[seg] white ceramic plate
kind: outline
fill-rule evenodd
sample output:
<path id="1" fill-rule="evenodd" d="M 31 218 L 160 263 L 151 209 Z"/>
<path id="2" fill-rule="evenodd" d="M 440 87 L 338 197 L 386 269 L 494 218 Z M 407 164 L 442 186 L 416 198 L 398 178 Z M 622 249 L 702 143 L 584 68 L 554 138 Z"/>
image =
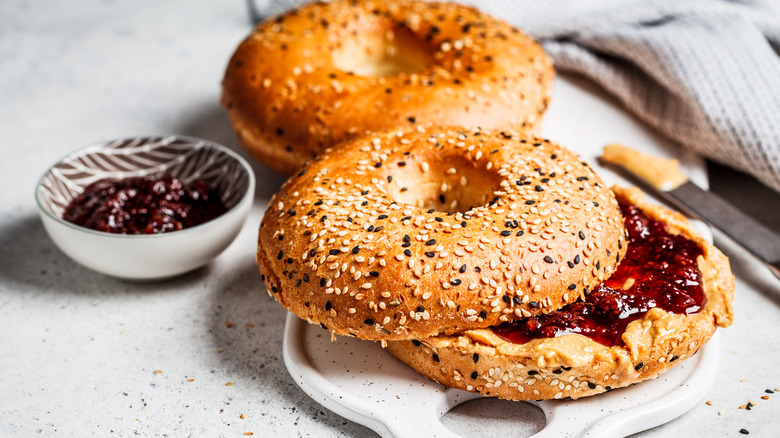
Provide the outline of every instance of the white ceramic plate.
<path id="1" fill-rule="evenodd" d="M 283 354 L 286 366 L 298 385 L 315 400 L 336 413 L 371 428 L 383 436 L 408 437 L 428 436 L 457 437 L 439 421 L 445 413 L 460 403 L 482 396 L 445 387 L 421 376 L 386 352 L 376 343 L 341 337 L 332 343 L 329 331 L 308 324 L 291 314 L 286 323 Z M 715 380 L 719 348 L 716 335 L 699 353 L 656 379 L 593 397 L 573 400 L 532 402 L 544 411 L 547 424 L 535 437 L 621 437 L 662 424 L 688 411 L 703 399 Z M 564 77 L 557 80 L 555 98 L 546 116 L 543 135 L 575 151 L 592 164 L 608 184 L 626 183 L 614 173 L 599 166 L 596 160 L 605 144 L 621 143 L 655 155 L 678 158 L 689 177 L 703 187 L 707 187 L 706 170 L 701 159 L 651 131 L 594 88 L 579 80 Z M 709 236 L 709 230 L 699 225 L 699 230 Z"/>

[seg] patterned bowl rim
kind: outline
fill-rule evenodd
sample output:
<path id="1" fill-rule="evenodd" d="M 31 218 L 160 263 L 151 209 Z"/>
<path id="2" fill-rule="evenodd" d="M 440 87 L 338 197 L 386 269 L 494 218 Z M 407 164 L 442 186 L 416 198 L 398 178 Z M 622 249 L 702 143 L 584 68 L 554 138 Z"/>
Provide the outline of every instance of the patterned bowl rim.
<path id="1" fill-rule="evenodd" d="M 95 142 L 71 152 L 65 155 L 47 168 L 38 180 L 35 187 L 35 198 L 38 209 L 51 219 L 69 228 L 85 233 L 112 239 L 159 239 L 193 233 L 221 222 L 228 216 L 245 203 L 247 198 L 254 196 L 255 178 L 253 170 L 247 161 L 235 152 L 220 144 L 209 140 L 190 136 L 174 134 L 161 135 L 143 135 L 117 138 Z M 41 199 L 41 186 L 54 168 L 65 161 L 100 149 L 112 143 L 121 141 L 144 140 L 147 139 L 168 139 L 183 140 L 195 144 L 201 143 L 231 157 L 239 163 L 240 167 L 246 174 L 248 179 L 246 191 L 237 202 L 220 216 L 198 225 L 173 232 L 156 234 L 121 234 L 109 233 L 88 228 L 67 221 L 53 212 Z"/>

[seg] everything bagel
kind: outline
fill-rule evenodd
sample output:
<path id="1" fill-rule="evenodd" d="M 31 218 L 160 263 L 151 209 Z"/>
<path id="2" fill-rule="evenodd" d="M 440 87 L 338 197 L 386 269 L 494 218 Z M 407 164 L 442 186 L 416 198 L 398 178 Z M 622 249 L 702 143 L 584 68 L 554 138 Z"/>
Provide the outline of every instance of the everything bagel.
<path id="1" fill-rule="evenodd" d="M 617 330 L 612 343 L 574 327 L 570 328 L 567 334 L 514 342 L 505 338 L 506 334 L 499 329 L 477 329 L 419 340 L 388 342 L 387 348 L 389 352 L 424 375 L 445 385 L 511 400 L 527 400 L 575 398 L 601 393 L 655 377 L 671 367 L 695 354 L 710 338 L 718 327 L 728 327 L 732 321 L 733 277 L 726 257 L 698 234 L 682 216 L 648 202 L 637 189 L 620 189 L 614 189 L 621 203 L 639 208 L 651 220 L 663 222 L 670 233 L 682 236 L 700 249 L 701 253 L 695 260 L 700 276 L 677 278 L 677 282 L 689 283 L 700 282 L 703 293 L 703 305 L 694 312 L 668 312 L 658 306 L 636 315 L 636 319 Z M 618 289 L 615 295 L 626 301 L 625 293 Z M 567 316 L 563 321 L 575 321 L 579 316 Z M 616 321 L 627 313 L 623 308 L 621 316 L 615 316 Z M 668 269 L 659 264 L 652 269 Z M 660 275 L 652 272 L 649 278 Z"/>
<path id="2" fill-rule="evenodd" d="M 418 128 L 372 134 L 326 150 L 289 180 L 272 200 L 260 226 L 257 261 L 269 293 L 286 308 L 312 323 L 321 324 L 333 333 L 375 340 L 422 339 L 439 334 L 487 327 L 552 311 L 575 301 L 611 275 L 626 250 L 625 229 L 615 197 L 592 170 L 574 154 L 552 142 L 517 132 L 456 128 Z"/>
<path id="3" fill-rule="evenodd" d="M 370 131 L 423 125 L 478 126 L 489 129 L 534 129 L 549 104 L 554 73 L 551 62 L 539 45 L 518 30 L 473 8 L 457 4 L 405 0 L 391 1 L 338 0 L 332 2 L 312 3 L 260 24 L 249 37 L 240 44 L 228 65 L 223 82 L 222 104 L 227 110 L 240 142 L 256 159 L 282 174 L 292 174 L 304 163 L 330 146 Z"/>

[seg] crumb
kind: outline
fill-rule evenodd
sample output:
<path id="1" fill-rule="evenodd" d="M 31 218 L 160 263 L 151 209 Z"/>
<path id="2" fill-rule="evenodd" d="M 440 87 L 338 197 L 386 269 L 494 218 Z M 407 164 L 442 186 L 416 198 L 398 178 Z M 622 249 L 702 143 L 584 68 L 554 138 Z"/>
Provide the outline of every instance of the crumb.
<path id="1" fill-rule="evenodd" d="M 255 326 L 255 325 L 251 323 L 247 323 L 246 326 L 246 327 L 250 328 L 254 328 Z"/>
<path id="2" fill-rule="evenodd" d="M 193 378 L 191 378 L 186 381 L 188 382 L 192 382 L 196 379 Z"/>
<path id="3" fill-rule="evenodd" d="M 240 418 L 243 419 L 247 418 L 246 417 L 245 414 L 241 413 L 243 414 L 240 414 Z"/>
<path id="4" fill-rule="evenodd" d="M 718 413 L 719 416 L 723 416 L 725 414 L 725 410 L 719 410 Z"/>
<path id="5" fill-rule="evenodd" d="M 228 321 L 227 323 L 226 321 L 226 326 L 227 328 L 231 328 L 235 325 L 234 324 Z"/>
<path id="6" fill-rule="evenodd" d="M 233 382 L 228 382 L 224 385 L 227 386 L 232 386 L 233 384 Z"/>
<path id="7" fill-rule="evenodd" d="M 245 432 L 244 435 L 247 436 L 252 436 L 253 434 L 253 432 Z"/>
<path id="8" fill-rule="evenodd" d="M 764 400 L 769 400 L 770 397 L 767 395 L 763 396 L 760 398 Z"/>
<path id="9" fill-rule="evenodd" d="M 711 401 L 706 401 L 706 403 L 708 406 L 712 406 L 713 404 L 713 402 Z"/>
<path id="10" fill-rule="evenodd" d="M 164 371 L 160 370 L 154 370 L 153 373 L 156 374 L 160 374 Z"/>

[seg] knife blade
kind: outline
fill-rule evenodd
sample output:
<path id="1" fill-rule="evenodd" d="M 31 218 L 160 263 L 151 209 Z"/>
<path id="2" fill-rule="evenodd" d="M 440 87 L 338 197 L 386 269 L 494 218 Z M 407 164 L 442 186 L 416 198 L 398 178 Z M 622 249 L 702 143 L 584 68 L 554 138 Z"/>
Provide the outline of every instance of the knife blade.
<path id="1" fill-rule="evenodd" d="M 620 145 L 607 145 L 601 158 L 604 162 L 618 166 L 642 182 L 644 186 L 659 197 L 669 202 L 690 216 L 695 217 L 717 229 L 764 263 L 776 275 L 780 279 L 780 237 L 771 230 L 736 208 L 718 195 L 703 189 L 689 180 L 679 169 L 679 161 L 672 159 L 666 159 L 642 153 Z"/>

